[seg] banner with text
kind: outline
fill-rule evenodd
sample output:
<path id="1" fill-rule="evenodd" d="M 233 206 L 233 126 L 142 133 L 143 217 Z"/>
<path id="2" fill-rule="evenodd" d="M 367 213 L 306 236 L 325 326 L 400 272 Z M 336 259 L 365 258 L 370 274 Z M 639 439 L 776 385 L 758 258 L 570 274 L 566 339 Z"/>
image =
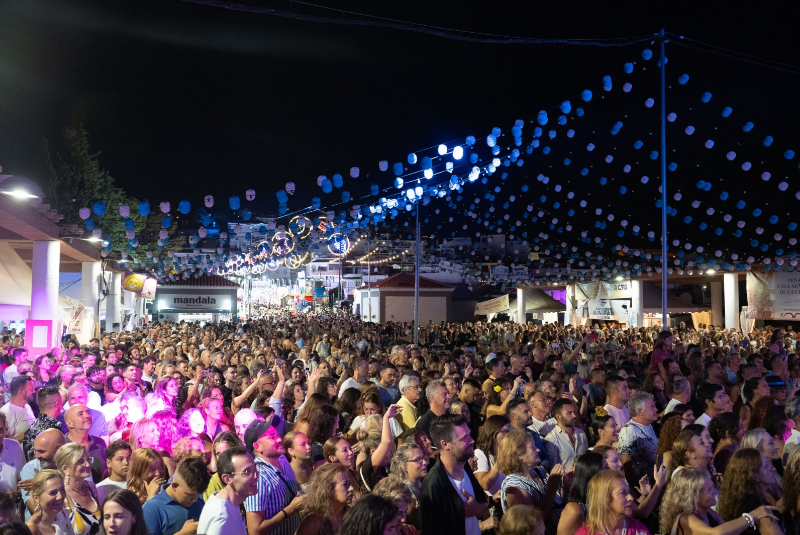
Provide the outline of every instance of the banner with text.
<path id="1" fill-rule="evenodd" d="M 503 296 L 482 302 L 476 304 L 475 311 L 475 315 L 488 315 L 488 314 L 501 312 L 509 309 L 509 298 L 508 294 Z"/>
<path id="2" fill-rule="evenodd" d="M 767 272 L 761 273 L 747 272 L 747 317 L 751 319 L 774 320 L 800 320 L 800 273 L 794 272 Z"/>

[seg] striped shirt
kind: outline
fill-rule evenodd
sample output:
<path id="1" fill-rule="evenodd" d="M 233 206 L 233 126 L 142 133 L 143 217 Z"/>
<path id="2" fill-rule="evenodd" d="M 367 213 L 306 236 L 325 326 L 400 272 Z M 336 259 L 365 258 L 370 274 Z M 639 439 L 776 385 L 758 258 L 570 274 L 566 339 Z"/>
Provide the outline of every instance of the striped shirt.
<path id="1" fill-rule="evenodd" d="M 258 481 L 258 492 L 254 495 L 247 498 L 244 504 L 247 512 L 264 512 L 264 519 L 272 518 L 288 505 L 297 494 L 298 490 L 298 485 L 289 461 L 284 456 L 280 456 L 279 460 L 281 468 L 280 473 L 277 468 L 260 458 L 256 457 L 255 462 L 259 474 Z M 299 526 L 301 519 L 298 511 L 290 515 L 271 533 L 275 535 L 293 535 Z"/>

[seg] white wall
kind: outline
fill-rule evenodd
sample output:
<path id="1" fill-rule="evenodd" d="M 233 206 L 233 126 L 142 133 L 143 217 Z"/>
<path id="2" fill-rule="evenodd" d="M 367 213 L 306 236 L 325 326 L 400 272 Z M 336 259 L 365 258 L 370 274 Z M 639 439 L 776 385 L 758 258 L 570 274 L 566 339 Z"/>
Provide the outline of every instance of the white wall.
<path id="1" fill-rule="evenodd" d="M 414 315 L 414 296 L 388 296 L 384 299 L 386 304 L 384 321 L 413 321 Z M 431 321 L 438 322 L 447 320 L 447 301 L 446 297 L 429 297 L 421 293 L 419 305 L 419 317 L 420 325 L 424 325 Z"/>

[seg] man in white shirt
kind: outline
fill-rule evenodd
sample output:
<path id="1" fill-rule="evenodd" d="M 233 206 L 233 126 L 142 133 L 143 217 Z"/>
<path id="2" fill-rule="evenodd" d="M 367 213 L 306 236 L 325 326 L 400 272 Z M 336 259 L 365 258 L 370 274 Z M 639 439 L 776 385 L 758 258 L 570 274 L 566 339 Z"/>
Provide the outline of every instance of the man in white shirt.
<path id="1" fill-rule="evenodd" d="M 106 451 L 107 461 L 107 465 L 109 477 L 99 482 L 96 486 L 99 500 L 102 504 L 106 497 L 116 490 L 127 488 L 127 477 L 132 450 L 131 446 L 126 442 L 119 440 L 111 443 Z"/>
<path id="2" fill-rule="evenodd" d="M 604 386 L 607 397 L 607 403 L 604 408 L 615 420 L 620 429 L 626 425 L 630 419 L 628 408 L 626 405 L 631 396 L 629 388 L 625 379 L 617 375 L 607 377 Z"/>
<path id="3" fill-rule="evenodd" d="M 3 382 L 8 386 L 15 377 L 19 376 L 18 365 L 27 360 L 27 349 L 20 347 L 13 350 L 10 355 L 13 359 L 13 363 L 7 367 L 3 374 Z"/>
<path id="4" fill-rule="evenodd" d="M 197 533 L 208 535 L 247 535 L 247 529 L 239 508 L 244 502 L 247 497 L 255 495 L 258 490 L 258 475 L 253 456 L 246 448 L 240 446 L 226 449 L 217 460 L 217 472 L 224 485 L 223 489 L 212 494 L 206 501 L 198 522 Z"/>
<path id="5" fill-rule="evenodd" d="M 586 452 L 588 448 L 587 437 L 580 427 L 580 419 L 577 408 L 571 399 L 560 399 L 553 405 L 553 413 L 558 424 L 545 438 L 546 458 L 550 461 L 551 465 L 562 464 L 565 471 L 569 472 L 578 456 Z"/>
<path id="6" fill-rule="evenodd" d="M 726 405 L 726 396 L 724 388 L 720 385 L 712 383 L 704 382 L 698 386 L 697 390 L 695 395 L 698 403 L 704 408 L 704 413 L 697 417 L 695 423 L 707 427 L 711 420 L 720 413 L 722 412 Z"/>
<path id="7" fill-rule="evenodd" d="M 15 440 L 7 438 L 0 440 L 0 492 L 16 492 L 18 488 L 18 483 L 20 479 L 20 473 L 25 464 L 25 458 L 20 443 Z M 7 431 L 7 422 L 4 414 L 0 412 L 0 437 L 5 436 Z"/>
<path id="8" fill-rule="evenodd" d="M 368 379 L 369 371 L 368 359 L 358 357 L 351 360 L 353 368 L 354 375 L 343 382 L 339 391 L 339 396 L 340 398 L 346 389 L 351 388 L 360 389 L 362 384 Z"/>
<path id="9" fill-rule="evenodd" d="M 546 436 L 555 428 L 557 423 L 555 419 L 550 416 L 553 404 L 552 400 L 542 391 L 536 391 L 528 397 L 528 405 L 530 409 L 532 418 L 532 424 L 527 427 L 531 430 L 536 431 L 542 437 Z"/>
<path id="10" fill-rule="evenodd" d="M 35 417 L 29 404 L 32 400 L 35 393 L 34 383 L 32 378 L 28 376 L 18 376 L 11 381 L 10 388 L 11 399 L 9 403 L 0 408 L 0 412 L 4 413 L 7 419 L 8 431 L 10 437 L 19 442 L 23 439 L 25 431 L 34 423 Z"/>
<path id="11" fill-rule="evenodd" d="M 667 414 L 673 411 L 676 406 L 680 404 L 685 404 L 689 402 L 691 398 L 691 385 L 686 378 L 677 378 L 673 383 L 673 398 L 668 403 L 663 414 Z"/>

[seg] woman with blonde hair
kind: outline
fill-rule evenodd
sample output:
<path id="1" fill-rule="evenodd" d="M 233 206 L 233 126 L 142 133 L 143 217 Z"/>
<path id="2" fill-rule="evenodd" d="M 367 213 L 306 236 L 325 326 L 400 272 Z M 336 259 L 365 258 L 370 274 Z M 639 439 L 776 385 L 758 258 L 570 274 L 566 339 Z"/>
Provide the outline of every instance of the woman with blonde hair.
<path id="1" fill-rule="evenodd" d="M 780 499 L 781 495 L 769 496 L 770 488 L 774 483 L 774 472 L 770 463 L 758 450 L 751 448 L 740 448 L 732 457 L 728 465 L 723 479 L 717 511 L 724 520 L 731 521 L 761 506 L 768 506 Z M 748 533 L 759 533 L 763 535 L 777 535 L 783 533 L 778 523 L 771 518 L 765 517 L 750 525 L 753 529 Z"/>
<path id="2" fill-rule="evenodd" d="M 504 512 L 514 506 L 520 504 L 537 506 L 545 517 L 552 520 L 553 526 L 557 526 L 563 502 L 559 493 L 565 469 L 559 464 L 554 466 L 549 476 L 540 465 L 541 460 L 532 436 L 525 430 L 516 430 L 507 434 L 500 444 L 496 463 L 499 471 L 505 475 L 501 488 L 500 502 Z"/>
<path id="3" fill-rule="evenodd" d="M 62 474 L 58 470 L 46 469 L 39 472 L 33 477 L 30 493 L 30 499 L 34 504 L 33 512 L 26 524 L 33 535 L 75 535 L 64 505 L 66 493 Z"/>
<path id="4" fill-rule="evenodd" d="M 596 535 L 600 534 L 617 535 L 625 534 L 630 535 L 651 535 L 644 524 L 632 517 L 634 500 L 624 476 L 622 472 L 611 470 L 602 470 L 589 481 L 587 499 L 587 522 L 577 530 L 575 535 Z"/>
<path id="5" fill-rule="evenodd" d="M 498 535 L 545 535 L 545 524 L 541 512 L 533 506 L 523 505 L 518 505 L 511 508 L 504 514 L 499 526 Z"/>
<path id="6" fill-rule="evenodd" d="M 101 525 L 100 512 L 100 505 L 96 488 L 93 482 L 85 480 L 91 477 L 91 463 L 87 448 L 77 443 L 69 443 L 58 449 L 55 458 L 56 467 L 64 474 L 64 482 L 66 490 L 66 497 L 65 508 L 68 514 L 75 535 L 96 535 L 100 530 Z"/>
<path id="7" fill-rule="evenodd" d="M 399 478 L 408 488 L 411 493 L 413 501 L 409 505 L 406 516 L 406 522 L 421 531 L 421 520 L 419 508 L 420 504 L 420 492 L 423 479 L 428 472 L 427 457 L 419 446 L 412 442 L 400 445 L 392 458 L 390 469 L 390 474 Z"/>
<path id="8" fill-rule="evenodd" d="M 141 448 L 133 452 L 130 462 L 127 480 L 128 489 L 134 492 L 138 497 L 142 504 L 156 495 L 160 490 L 161 486 L 166 480 L 168 473 L 164 462 L 159 453 L 155 450 L 151 448 Z"/>
<path id="9" fill-rule="evenodd" d="M 157 424 L 152 419 L 144 418 L 133 424 L 130 431 L 129 442 L 134 452 L 141 448 L 151 448 L 158 451 L 160 444 L 160 431 Z"/>
<path id="10" fill-rule="evenodd" d="M 671 481 L 660 508 L 660 526 L 662 534 L 703 535 L 714 533 L 721 533 L 727 535 L 738 535 L 751 528 L 763 518 L 767 517 L 777 520 L 771 511 L 778 508 L 761 506 L 748 513 L 726 523 L 712 508 L 717 502 L 713 484 L 706 471 L 698 468 L 686 468 L 675 473 Z"/>
<path id="11" fill-rule="evenodd" d="M 392 502 L 398 508 L 400 525 L 398 525 L 398 533 L 405 535 L 419 535 L 420 531 L 417 527 L 407 521 L 408 516 L 414 503 L 414 498 L 411 491 L 399 477 L 393 475 L 389 475 L 377 483 L 373 490 L 373 494 L 384 498 Z"/>
<path id="12" fill-rule="evenodd" d="M 773 470 L 774 483 L 769 490 L 773 496 L 779 494 L 782 483 L 782 477 L 777 470 L 775 466 L 777 463 L 781 467 L 781 462 L 778 451 L 778 448 L 774 441 L 773 437 L 764 429 L 760 428 L 756 428 L 750 430 L 744 434 L 740 444 L 740 448 L 752 448 L 757 450 L 766 458 Z"/>
<path id="13" fill-rule="evenodd" d="M 303 518 L 295 534 L 300 535 L 333 535 L 339 528 L 345 508 L 354 501 L 354 493 L 346 465 L 337 463 L 330 463 L 317 468 L 311 477 L 308 494 L 301 508 Z"/>
<path id="14" fill-rule="evenodd" d="M 391 405 L 384 414 L 380 423 L 382 427 L 378 429 L 373 429 L 368 425 L 357 431 L 356 436 L 358 443 L 356 447 L 357 456 L 356 461 L 356 469 L 360 479 L 362 487 L 369 491 L 373 488 L 375 484 L 388 474 L 388 469 L 394 449 L 394 438 L 392 434 L 390 422 L 401 410 L 399 405 Z M 371 417 L 374 421 L 379 419 L 378 414 Z"/>

